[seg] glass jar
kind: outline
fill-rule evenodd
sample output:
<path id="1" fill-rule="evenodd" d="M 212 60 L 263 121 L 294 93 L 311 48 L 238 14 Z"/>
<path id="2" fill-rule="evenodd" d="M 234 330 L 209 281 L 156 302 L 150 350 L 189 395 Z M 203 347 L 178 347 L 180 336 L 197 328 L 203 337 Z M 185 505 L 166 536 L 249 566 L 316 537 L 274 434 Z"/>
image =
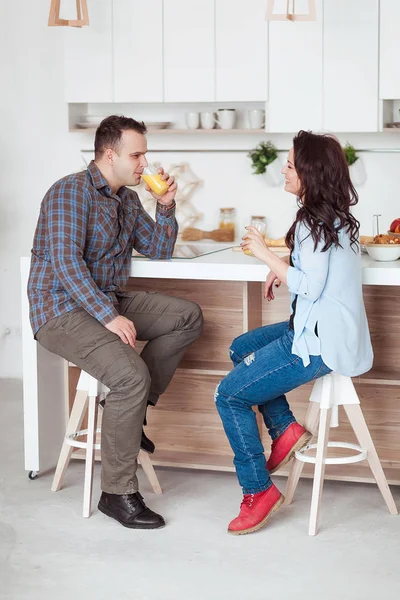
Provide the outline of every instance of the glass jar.
<path id="1" fill-rule="evenodd" d="M 266 237 L 267 226 L 266 217 L 264 216 L 252 216 L 251 219 L 250 225 L 256 228 L 263 236 L 264 237 Z"/>
<path id="2" fill-rule="evenodd" d="M 235 208 L 220 208 L 219 217 L 219 229 L 231 230 L 231 239 L 226 241 L 234 241 L 235 237 Z"/>
<path id="3" fill-rule="evenodd" d="M 255 227 L 261 234 L 265 239 L 266 237 L 267 226 L 266 221 L 266 217 L 262 216 L 251 216 L 250 225 L 251 226 Z M 254 256 L 252 252 L 249 250 L 244 250 L 244 254 L 245 254 L 249 256 Z"/>

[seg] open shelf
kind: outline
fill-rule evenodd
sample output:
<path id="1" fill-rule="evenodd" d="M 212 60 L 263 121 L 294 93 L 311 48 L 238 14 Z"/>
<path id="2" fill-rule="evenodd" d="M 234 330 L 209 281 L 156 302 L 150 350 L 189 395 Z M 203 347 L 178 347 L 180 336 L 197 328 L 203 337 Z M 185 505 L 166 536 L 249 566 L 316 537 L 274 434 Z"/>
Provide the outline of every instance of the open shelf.
<path id="1" fill-rule="evenodd" d="M 152 129 L 148 130 L 146 135 L 157 135 L 180 134 L 178 135 L 187 134 L 195 135 L 200 134 L 214 135 L 251 134 L 256 134 L 258 135 L 266 133 L 264 129 L 199 129 L 173 129 L 165 128 L 163 129 Z M 97 128 L 96 127 L 84 128 L 73 127 L 69 131 L 72 133 L 87 133 L 94 134 Z"/>

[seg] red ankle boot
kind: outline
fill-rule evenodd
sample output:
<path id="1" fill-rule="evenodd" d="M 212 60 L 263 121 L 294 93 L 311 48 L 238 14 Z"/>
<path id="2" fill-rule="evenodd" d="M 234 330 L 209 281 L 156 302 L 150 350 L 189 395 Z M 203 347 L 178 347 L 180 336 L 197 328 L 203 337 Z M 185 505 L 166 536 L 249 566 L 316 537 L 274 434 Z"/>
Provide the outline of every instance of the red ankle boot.
<path id="1" fill-rule="evenodd" d="M 272 474 L 288 463 L 294 455 L 296 451 L 300 449 L 306 445 L 312 437 L 312 434 L 296 422 L 288 427 L 284 433 L 273 441 L 270 456 L 267 462 L 267 467 L 271 475 Z"/>
<path id="2" fill-rule="evenodd" d="M 278 510 L 284 501 L 284 498 L 275 485 L 273 484 L 265 491 L 254 494 L 245 494 L 241 504 L 239 516 L 232 520 L 228 527 L 228 532 L 235 535 L 240 535 L 254 532 L 259 529 L 265 524 L 272 513 Z"/>

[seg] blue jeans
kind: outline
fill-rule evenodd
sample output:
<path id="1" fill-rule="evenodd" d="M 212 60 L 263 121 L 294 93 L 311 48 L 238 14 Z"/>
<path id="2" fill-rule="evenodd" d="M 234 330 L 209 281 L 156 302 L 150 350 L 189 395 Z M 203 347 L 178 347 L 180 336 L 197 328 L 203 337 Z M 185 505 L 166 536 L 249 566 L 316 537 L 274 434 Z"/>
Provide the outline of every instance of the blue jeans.
<path id="1" fill-rule="evenodd" d="M 289 327 L 289 321 L 255 329 L 240 336 L 233 341 L 230 350 L 234 368 L 219 384 L 215 394 L 216 406 L 222 420 L 224 429 L 234 453 L 234 463 L 237 475 L 244 494 L 254 494 L 268 489 L 272 484 L 267 466 L 254 412 L 251 407 L 257 405 L 272 439 L 279 437 L 295 420 L 285 396 L 286 393 L 303 384 L 332 372 L 324 363 L 321 356 L 310 356 L 310 364 L 305 368 L 302 360 L 291 352 L 294 332 Z"/>

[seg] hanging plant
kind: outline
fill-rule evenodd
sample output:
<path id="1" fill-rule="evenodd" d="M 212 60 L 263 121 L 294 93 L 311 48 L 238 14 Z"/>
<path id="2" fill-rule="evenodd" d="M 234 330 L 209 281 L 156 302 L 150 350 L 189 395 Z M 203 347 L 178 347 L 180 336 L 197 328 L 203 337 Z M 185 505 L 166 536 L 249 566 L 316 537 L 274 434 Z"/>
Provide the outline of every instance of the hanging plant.
<path id="1" fill-rule="evenodd" d="M 255 149 L 251 150 L 248 154 L 252 162 L 252 168 L 254 174 L 264 174 L 267 170 L 268 165 L 275 161 L 278 156 L 276 147 L 269 141 L 259 143 Z"/>
<path id="2" fill-rule="evenodd" d="M 347 163 L 349 167 L 355 163 L 359 158 L 356 154 L 356 150 L 355 149 L 352 145 L 347 142 L 343 150 L 345 154 Z"/>

